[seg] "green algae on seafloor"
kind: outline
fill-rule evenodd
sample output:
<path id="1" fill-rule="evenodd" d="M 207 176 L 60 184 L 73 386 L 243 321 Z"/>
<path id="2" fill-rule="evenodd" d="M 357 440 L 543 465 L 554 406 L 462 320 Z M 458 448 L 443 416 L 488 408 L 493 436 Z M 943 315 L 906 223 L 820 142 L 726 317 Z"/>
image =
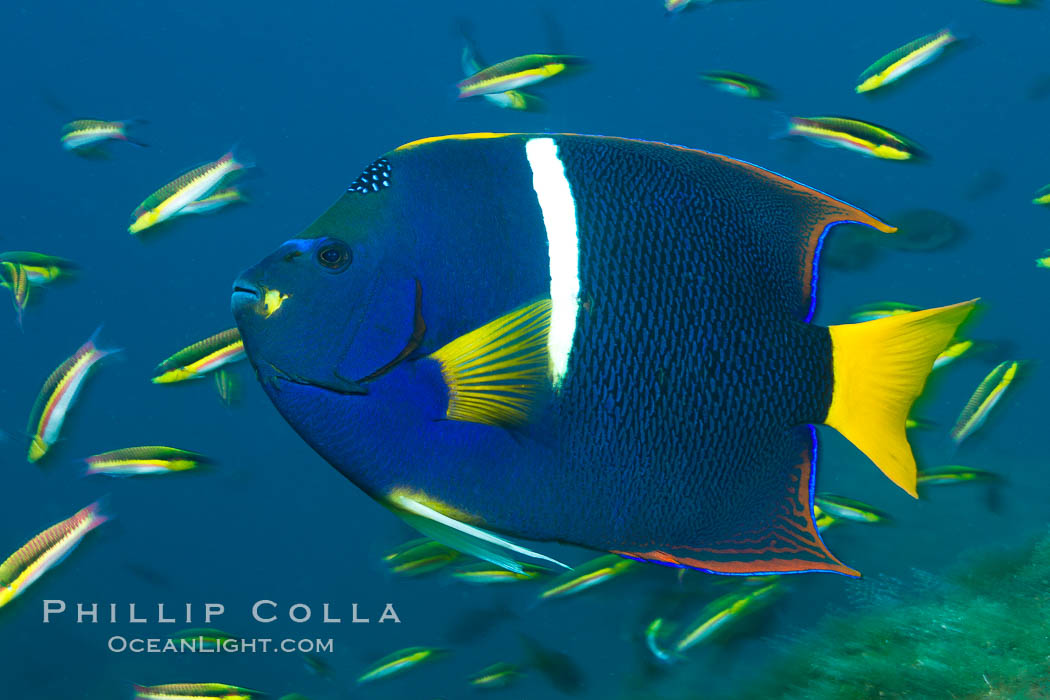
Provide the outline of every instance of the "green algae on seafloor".
<path id="1" fill-rule="evenodd" d="M 979 564 L 948 578 L 941 590 L 914 602 L 888 601 L 864 611 L 828 619 L 816 630 L 791 643 L 763 680 L 734 698 L 821 698 L 827 700 L 869 698 L 1013 698 L 1050 697 L 1050 534 L 1019 553 L 984 558 Z"/>

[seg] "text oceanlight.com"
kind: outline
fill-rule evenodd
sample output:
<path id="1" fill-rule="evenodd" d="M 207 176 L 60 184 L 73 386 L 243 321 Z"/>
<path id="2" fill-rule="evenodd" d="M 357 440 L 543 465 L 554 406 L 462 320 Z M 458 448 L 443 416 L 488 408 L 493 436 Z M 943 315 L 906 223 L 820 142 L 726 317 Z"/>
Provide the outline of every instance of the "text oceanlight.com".
<path id="1" fill-rule="evenodd" d="M 107 646 L 110 651 L 116 653 L 332 653 L 334 649 L 333 639 L 286 639 L 276 640 L 269 638 L 239 639 L 226 639 L 213 644 L 201 638 L 176 639 L 164 638 L 128 638 L 118 635 L 109 638 Z"/>

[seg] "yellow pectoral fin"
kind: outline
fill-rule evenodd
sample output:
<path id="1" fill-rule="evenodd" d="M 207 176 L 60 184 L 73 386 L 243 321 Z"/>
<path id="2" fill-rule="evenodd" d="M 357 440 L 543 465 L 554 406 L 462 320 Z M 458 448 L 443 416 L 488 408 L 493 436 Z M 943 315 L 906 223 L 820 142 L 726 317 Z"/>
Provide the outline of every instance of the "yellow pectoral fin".
<path id="1" fill-rule="evenodd" d="M 885 476 L 916 498 L 916 463 L 905 433 L 908 413 L 921 392 L 935 360 L 955 335 L 957 329 L 975 307 L 976 299 L 953 305 L 886 317 L 863 323 L 831 326 L 834 385 L 831 403 L 824 423 L 836 429 L 872 460 Z"/>
<path id="2" fill-rule="evenodd" d="M 549 383 L 549 358 L 547 347 L 552 305 L 550 299 L 544 299 L 511 312 L 450 342 L 429 356 L 439 363 L 448 392 L 449 401 L 446 415 L 449 419 L 503 426 L 518 425 L 526 421 L 535 400 Z"/>

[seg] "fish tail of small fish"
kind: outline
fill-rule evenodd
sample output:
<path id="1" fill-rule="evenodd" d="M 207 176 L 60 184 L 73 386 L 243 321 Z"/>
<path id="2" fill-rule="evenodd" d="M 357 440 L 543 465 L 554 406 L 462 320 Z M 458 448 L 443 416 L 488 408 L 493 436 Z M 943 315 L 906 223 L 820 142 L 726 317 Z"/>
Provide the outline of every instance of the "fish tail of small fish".
<path id="1" fill-rule="evenodd" d="M 777 140 L 787 138 L 794 135 L 794 123 L 791 116 L 783 112 L 777 111 L 773 111 L 773 125 L 769 136 L 770 140 Z"/>
<path id="2" fill-rule="evenodd" d="M 232 170 L 242 170 L 256 167 L 255 158 L 247 149 L 238 142 L 232 146 L 222 158 L 231 161 L 231 166 Z"/>
<path id="3" fill-rule="evenodd" d="M 102 330 L 103 326 L 99 325 L 85 344 L 85 347 L 91 352 L 97 355 L 97 359 L 100 360 L 108 356 L 122 352 L 124 348 L 100 348 L 97 343 L 98 337 Z"/>
<path id="4" fill-rule="evenodd" d="M 889 479 L 917 499 L 917 472 L 915 459 L 906 435 L 906 419 L 914 402 L 922 392 L 936 357 L 943 351 L 976 305 L 977 299 L 957 304 L 891 316 L 863 323 L 830 326 L 835 386 L 824 423 L 834 428 L 865 454 Z"/>
<path id="5" fill-rule="evenodd" d="M 114 517 L 107 513 L 109 498 L 108 496 L 104 496 L 81 510 L 74 517 L 79 520 L 82 519 L 86 524 L 86 533 L 112 519 Z"/>

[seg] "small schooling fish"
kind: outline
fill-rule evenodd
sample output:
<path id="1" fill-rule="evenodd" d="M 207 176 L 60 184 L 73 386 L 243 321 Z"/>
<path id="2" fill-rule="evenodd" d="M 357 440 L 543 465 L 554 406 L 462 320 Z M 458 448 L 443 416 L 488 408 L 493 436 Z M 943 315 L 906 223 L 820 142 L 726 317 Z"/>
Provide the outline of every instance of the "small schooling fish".
<path id="1" fill-rule="evenodd" d="M 1020 361 L 1004 361 L 995 367 L 980 384 L 960 414 L 951 432 L 951 438 L 957 446 L 984 424 L 993 408 L 1001 401 L 1006 391 L 1017 377 L 1022 365 Z"/>
<path id="2" fill-rule="evenodd" d="M 163 222 L 179 214 L 182 209 L 194 202 L 208 197 L 235 173 L 252 166 L 237 159 L 231 150 L 217 160 L 189 171 L 156 191 L 142 202 L 132 213 L 132 222 L 128 229 L 129 233 L 136 234 Z"/>
<path id="3" fill-rule="evenodd" d="M 46 572 L 59 563 L 80 543 L 87 533 L 107 521 L 109 517 L 102 513 L 100 502 L 95 502 L 70 517 L 50 527 L 31 539 L 0 565 L 0 608 L 21 594 Z"/>
<path id="4" fill-rule="evenodd" d="M 773 91 L 769 86 L 754 78 L 740 73 L 725 71 L 702 72 L 700 76 L 701 80 L 720 90 L 735 96 L 753 99 L 770 99 L 773 95 Z"/>
<path id="5" fill-rule="evenodd" d="M 822 146 L 843 148 L 871 157 L 899 161 L 915 159 L 923 154 L 922 150 L 913 142 L 903 136 L 883 127 L 868 122 L 841 117 L 790 117 L 786 136 L 802 136 Z"/>
<path id="6" fill-rule="evenodd" d="M 95 455 L 84 459 L 88 466 L 87 475 L 98 474 L 117 477 L 171 473 L 195 469 L 212 461 L 206 457 L 194 452 L 163 446 L 143 446 L 116 450 Z"/>
<path id="7" fill-rule="evenodd" d="M 244 355 L 243 343 L 237 328 L 231 328 L 209 337 L 179 351 L 159 364 L 151 381 L 156 384 L 166 384 L 201 378 L 205 375 L 229 364 L 243 359 Z"/>
<path id="8" fill-rule="evenodd" d="M 32 436 L 27 460 L 32 463 L 42 458 L 57 440 L 66 415 L 78 396 L 85 380 L 96 363 L 108 356 L 117 353 L 120 349 L 101 349 L 95 344 L 100 328 L 70 357 L 63 362 L 46 380 L 31 412 L 27 430 Z"/>
<path id="9" fill-rule="evenodd" d="M 928 63 L 937 57 L 949 46 L 959 41 L 959 37 L 953 34 L 950 29 L 943 29 L 938 32 L 921 37 L 887 54 L 871 65 L 863 72 L 855 89 L 856 93 L 865 93 L 895 82 L 917 68 Z"/>
<path id="10" fill-rule="evenodd" d="M 144 120 L 138 119 L 132 119 L 120 121 L 107 121 L 91 119 L 71 121 L 63 126 L 60 142 L 63 148 L 69 151 L 81 151 L 93 148 L 104 142 L 111 141 L 123 141 L 141 147 L 149 145 L 128 136 L 127 129 L 132 126 L 144 124 Z"/>
<path id="11" fill-rule="evenodd" d="M 532 54 L 506 60 L 484 69 L 464 79 L 457 84 L 460 99 L 481 95 L 500 93 L 535 84 L 547 80 L 572 68 L 584 65 L 584 60 L 576 56 L 560 55 Z"/>

